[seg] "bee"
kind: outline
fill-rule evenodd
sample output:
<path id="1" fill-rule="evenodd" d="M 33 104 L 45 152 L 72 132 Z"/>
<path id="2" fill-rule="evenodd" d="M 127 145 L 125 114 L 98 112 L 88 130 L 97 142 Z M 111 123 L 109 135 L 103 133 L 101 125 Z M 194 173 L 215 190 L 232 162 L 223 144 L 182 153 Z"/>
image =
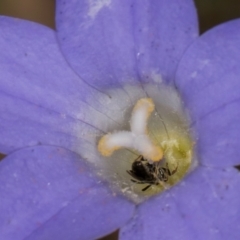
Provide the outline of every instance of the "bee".
<path id="1" fill-rule="evenodd" d="M 147 189 L 153 185 L 158 185 L 168 181 L 168 177 L 171 176 L 177 172 L 178 165 L 172 172 L 171 172 L 168 166 L 168 163 L 166 163 L 166 167 L 162 167 L 162 163 L 158 162 L 149 163 L 147 159 L 145 159 L 141 154 L 132 164 L 132 168 L 131 170 L 127 170 L 127 172 L 130 176 L 134 178 L 135 179 L 131 179 L 132 182 L 139 184 L 150 184 L 148 185 L 142 189 L 142 191 L 146 191 Z"/>

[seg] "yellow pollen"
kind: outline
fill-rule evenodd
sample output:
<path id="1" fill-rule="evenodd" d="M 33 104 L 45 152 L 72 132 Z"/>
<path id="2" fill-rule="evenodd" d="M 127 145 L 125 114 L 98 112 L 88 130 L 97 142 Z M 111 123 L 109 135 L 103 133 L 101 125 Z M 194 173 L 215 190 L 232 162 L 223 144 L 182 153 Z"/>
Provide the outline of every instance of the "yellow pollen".
<path id="1" fill-rule="evenodd" d="M 104 156 L 111 156 L 114 151 L 119 149 L 122 147 L 120 146 L 115 146 L 117 145 L 110 147 L 108 144 L 110 136 L 110 134 L 107 134 L 103 136 L 100 140 L 98 144 L 98 151 Z"/>
<path id="2" fill-rule="evenodd" d="M 139 99 L 133 109 L 133 113 L 144 106 L 145 104 L 147 111 L 147 118 L 149 118 L 149 117 L 153 111 L 155 107 L 155 106 L 152 99 L 150 98 L 141 98 L 143 99 Z"/>

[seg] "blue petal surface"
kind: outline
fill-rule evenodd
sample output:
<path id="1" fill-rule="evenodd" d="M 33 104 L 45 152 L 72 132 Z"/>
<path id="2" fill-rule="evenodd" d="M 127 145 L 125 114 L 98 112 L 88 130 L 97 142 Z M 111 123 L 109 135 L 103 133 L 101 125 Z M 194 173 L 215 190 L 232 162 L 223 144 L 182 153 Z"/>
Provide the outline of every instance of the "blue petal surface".
<path id="1" fill-rule="evenodd" d="M 235 165 L 240 163 L 239 157 L 240 153 L 239 143 L 240 135 L 240 129 L 239 127 L 240 117 L 240 33 L 240 20 L 235 20 L 219 26 L 206 33 L 193 43 L 184 56 L 179 66 L 176 77 L 176 84 L 182 94 L 183 98 L 192 118 L 192 125 L 196 132 L 198 137 L 197 144 L 201 163 L 206 165 L 225 166 Z"/>
<path id="2" fill-rule="evenodd" d="M 0 63 L 1 67 L 0 72 L 0 130 L 1 134 L 0 143 L 0 152 L 7 153 L 19 148 L 39 144 L 45 144 L 63 146 L 77 152 L 84 148 L 89 152 L 94 142 L 89 140 L 93 135 L 100 134 L 108 127 L 100 123 L 99 118 L 104 122 L 110 121 L 108 117 L 103 113 L 105 108 L 99 99 L 106 99 L 105 95 L 95 90 L 83 82 L 79 78 L 68 65 L 59 50 L 54 31 L 48 28 L 38 24 L 22 20 L 5 17 L 0 17 Z"/>
<path id="3" fill-rule="evenodd" d="M 80 1 L 72 0 L 57 0 L 57 6 L 56 15 L 58 38 L 63 52 L 66 58 L 75 71 L 87 82 L 94 86 L 103 89 L 107 87 L 115 87 L 120 86 L 124 83 L 135 83 L 140 80 L 142 82 L 159 81 L 161 75 L 165 81 L 172 81 L 179 60 L 185 49 L 197 36 L 198 29 L 196 13 L 193 1 L 189 0 L 184 0 L 180 1 L 176 0 L 169 1 L 165 0 L 143 0 L 139 1 L 129 0 L 84 0 Z"/>
<path id="4" fill-rule="evenodd" d="M 7 240 L 38 239 L 50 240 L 55 239 L 64 240 L 68 239 L 75 240 L 96 239 L 111 232 L 124 225 L 127 220 L 132 216 L 134 209 L 134 205 L 129 202 L 124 198 L 113 193 L 102 183 L 94 176 L 90 173 L 89 168 L 85 162 L 81 160 L 79 156 L 65 149 L 45 146 L 28 148 L 15 152 L 4 159 L 0 164 L 0 213 L 0 231 L 1 239 Z"/>
<path id="5" fill-rule="evenodd" d="M 223 169 L 219 169 L 200 167 L 190 175 L 179 185 L 161 195 L 151 199 L 139 206 L 137 214 L 127 225 L 122 228 L 120 235 L 120 240 L 130 240 L 134 239 L 143 240 L 160 240 L 164 239 L 179 240 L 193 239 L 198 240 L 219 240 L 230 239 L 235 240 L 239 239 L 240 225 L 240 196 L 239 192 L 240 176 L 239 172 L 235 168 Z"/>

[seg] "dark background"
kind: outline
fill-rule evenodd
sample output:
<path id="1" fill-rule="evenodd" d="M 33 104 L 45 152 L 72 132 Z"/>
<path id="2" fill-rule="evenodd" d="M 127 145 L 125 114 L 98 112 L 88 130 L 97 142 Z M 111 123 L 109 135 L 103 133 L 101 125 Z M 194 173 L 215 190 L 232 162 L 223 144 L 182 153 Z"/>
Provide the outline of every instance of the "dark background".
<path id="1" fill-rule="evenodd" d="M 55 26 L 54 21 L 55 0 L 0 0 L 0 15 L 6 15 L 26 19 L 44 24 L 52 28 Z M 240 18 L 240 0 L 195 0 L 198 11 L 200 21 L 200 25 L 201 33 L 212 27 L 220 23 L 236 18 Z"/>
<path id="2" fill-rule="evenodd" d="M 55 4 L 55 0 L 0 0 L 0 15 L 6 15 L 16 17 L 33 21 L 46 25 L 52 28 L 55 28 L 54 18 Z M 196 5 L 198 12 L 200 27 L 200 32 L 202 33 L 216 25 L 236 18 L 240 18 L 240 0 L 195 0 Z M 118 239 L 118 233 L 116 232 L 106 237 L 100 240 L 114 240 Z M 4 157 L 0 154 L 0 159 Z"/>

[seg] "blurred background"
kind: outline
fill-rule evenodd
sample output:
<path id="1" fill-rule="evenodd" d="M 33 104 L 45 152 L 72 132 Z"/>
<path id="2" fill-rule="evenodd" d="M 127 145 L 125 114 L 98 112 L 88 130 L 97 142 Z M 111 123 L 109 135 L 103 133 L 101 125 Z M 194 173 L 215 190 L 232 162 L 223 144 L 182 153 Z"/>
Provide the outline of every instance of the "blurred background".
<path id="1" fill-rule="evenodd" d="M 0 0 L 0 15 L 5 15 L 25 19 L 43 24 L 51 28 L 55 28 L 54 16 L 55 10 L 55 0 Z M 199 19 L 200 29 L 201 34 L 214 26 L 219 24 L 236 18 L 240 18 L 240 0 L 194 0 L 197 8 Z M 118 231 L 112 234 L 100 240 L 118 240 Z M 0 152 L 0 159 L 4 157 Z"/>
<path id="2" fill-rule="evenodd" d="M 53 28 L 55 27 L 54 18 L 55 4 L 55 0 L 0 0 L 0 14 L 5 15 L 12 16 L 38 22 Z M 198 11 L 200 22 L 200 27 L 201 33 L 214 26 L 220 23 L 236 18 L 240 18 L 240 0 L 195 0 L 196 6 Z"/>

